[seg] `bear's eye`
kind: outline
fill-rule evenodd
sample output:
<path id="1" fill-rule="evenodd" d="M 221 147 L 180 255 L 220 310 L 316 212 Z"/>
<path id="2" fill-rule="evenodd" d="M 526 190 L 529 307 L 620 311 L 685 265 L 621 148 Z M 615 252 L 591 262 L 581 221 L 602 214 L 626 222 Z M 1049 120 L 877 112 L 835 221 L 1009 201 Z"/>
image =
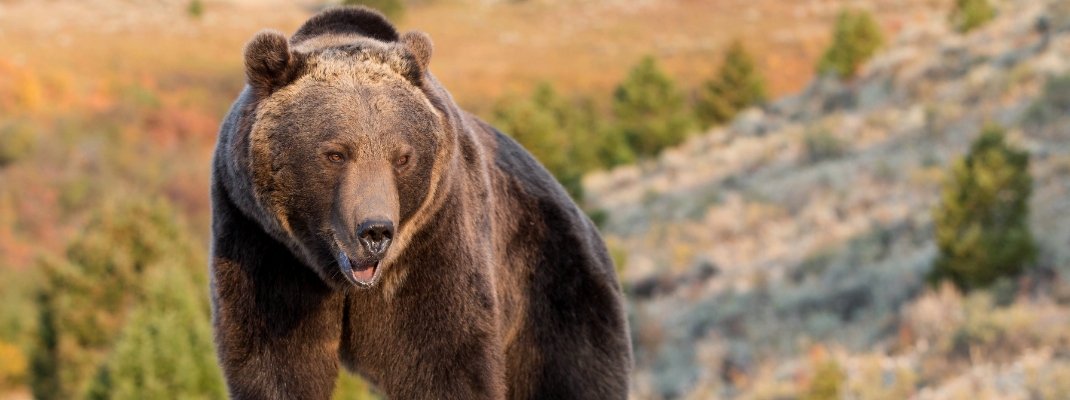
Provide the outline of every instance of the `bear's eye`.
<path id="1" fill-rule="evenodd" d="M 405 155 L 406 156 L 400 156 L 395 162 L 397 166 L 401 166 L 406 164 L 409 160 L 409 156 Z"/>
<path id="2" fill-rule="evenodd" d="M 331 162 L 338 163 L 344 161 L 344 157 L 339 153 L 329 153 L 328 155 L 327 153 L 327 157 Z"/>

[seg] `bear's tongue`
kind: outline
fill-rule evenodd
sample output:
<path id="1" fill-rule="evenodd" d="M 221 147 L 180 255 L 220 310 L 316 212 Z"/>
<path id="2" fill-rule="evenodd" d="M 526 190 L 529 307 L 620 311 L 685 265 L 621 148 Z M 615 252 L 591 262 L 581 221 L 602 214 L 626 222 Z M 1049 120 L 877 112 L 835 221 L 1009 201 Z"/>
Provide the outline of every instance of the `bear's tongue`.
<path id="1" fill-rule="evenodd" d="M 355 263 L 352 267 L 352 274 L 355 279 L 361 282 L 369 282 L 373 279 L 378 263 L 376 260 L 371 262 Z"/>
<path id="2" fill-rule="evenodd" d="M 340 251 L 338 256 L 340 265 L 343 273 L 349 273 L 353 279 L 362 284 L 370 284 L 374 277 L 379 263 L 378 261 L 363 261 L 351 260 L 344 251 Z"/>

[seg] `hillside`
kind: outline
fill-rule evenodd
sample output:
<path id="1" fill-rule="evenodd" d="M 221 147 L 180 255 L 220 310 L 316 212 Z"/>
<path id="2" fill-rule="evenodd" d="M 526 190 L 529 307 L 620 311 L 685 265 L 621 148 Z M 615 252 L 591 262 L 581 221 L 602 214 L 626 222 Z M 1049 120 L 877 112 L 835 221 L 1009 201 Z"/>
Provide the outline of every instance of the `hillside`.
<path id="1" fill-rule="evenodd" d="M 495 102 L 547 80 L 564 94 L 591 97 L 604 118 L 611 92 L 640 58 L 652 54 L 688 96 L 717 68 L 725 46 L 738 37 L 752 51 L 775 100 L 644 162 L 586 175 L 584 208 L 606 216 L 602 227 L 628 293 L 637 367 L 633 381 L 634 399 L 796 399 L 838 375 L 846 399 L 1070 399 L 1070 251 L 1070 79 L 1070 28 L 1070 0 L 998 0 L 999 17 L 979 30 L 962 36 L 948 26 L 949 0 L 411 0 L 399 26 L 427 31 L 436 43 L 431 68 L 463 107 L 489 119 Z M 209 224 L 208 180 L 210 158 L 219 121 L 244 84 L 240 49 L 256 31 L 267 27 L 291 32 L 329 0 L 203 0 L 203 15 L 189 14 L 190 0 L 0 0 L 0 399 L 29 399 L 36 378 L 38 391 L 61 385 L 34 377 L 42 370 L 62 376 L 69 391 L 87 394 L 90 377 L 107 376 L 104 364 L 131 365 L 192 357 L 211 361 L 205 270 Z M 923 284 L 936 253 L 931 215 L 949 164 L 963 153 L 987 121 L 1009 126 L 1011 140 L 1032 154 L 1032 228 L 1041 245 L 1040 261 L 1023 279 L 970 295 Z M 837 13 L 845 7 L 871 10 L 890 40 L 855 80 L 845 83 L 812 75 Z M 160 370 L 155 389 L 178 393 L 165 379 L 207 375 L 203 398 L 219 397 L 221 383 L 212 369 Z M 159 354 L 146 326 L 174 335 L 189 334 L 198 354 Z M 343 378 L 336 399 L 374 399 L 365 383 Z M 42 323 L 58 317 L 60 336 Z M 74 362 L 49 368 L 47 356 Z"/>
<path id="2" fill-rule="evenodd" d="M 793 398 L 811 385 L 816 367 L 833 360 L 845 370 L 845 398 L 994 399 L 1066 398 L 1070 393 L 1064 379 L 1070 370 L 1070 226 L 1070 137 L 1066 85 L 1058 81 L 1070 65 L 1070 1 L 1003 1 L 997 20 L 965 36 L 952 31 L 943 14 L 908 23 L 852 82 L 817 78 L 802 91 L 741 115 L 731 124 L 692 138 L 654 160 L 585 177 L 586 206 L 606 212 L 605 235 L 624 263 L 624 280 L 629 292 L 638 360 L 635 398 Z M 1040 262 L 1029 276 L 995 291 L 964 296 L 950 288 L 931 289 L 922 281 L 935 256 L 931 213 L 950 162 L 963 154 L 986 122 L 1011 126 L 1013 142 L 1029 150 L 1034 181 L 1031 225 L 1041 245 Z"/>

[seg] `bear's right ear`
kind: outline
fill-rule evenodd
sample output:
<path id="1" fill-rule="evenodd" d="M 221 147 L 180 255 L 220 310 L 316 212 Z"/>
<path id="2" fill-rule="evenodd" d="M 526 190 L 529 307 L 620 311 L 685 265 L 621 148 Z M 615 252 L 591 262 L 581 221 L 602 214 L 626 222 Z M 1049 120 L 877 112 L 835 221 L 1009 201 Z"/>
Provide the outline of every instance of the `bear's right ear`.
<path id="1" fill-rule="evenodd" d="M 269 92 L 288 83 L 295 63 L 295 57 L 291 54 L 286 36 L 277 30 L 266 29 L 257 33 L 246 45 L 244 49 L 244 62 L 249 84 L 260 91 Z"/>
<path id="2" fill-rule="evenodd" d="M 407 32 L 401 36 L 401 40 L 416 60 L 420 69 L 421 74 L 426 73 L 433 51 L 433 44 L 429 35 L 423 32 L 414 30 Z"/>

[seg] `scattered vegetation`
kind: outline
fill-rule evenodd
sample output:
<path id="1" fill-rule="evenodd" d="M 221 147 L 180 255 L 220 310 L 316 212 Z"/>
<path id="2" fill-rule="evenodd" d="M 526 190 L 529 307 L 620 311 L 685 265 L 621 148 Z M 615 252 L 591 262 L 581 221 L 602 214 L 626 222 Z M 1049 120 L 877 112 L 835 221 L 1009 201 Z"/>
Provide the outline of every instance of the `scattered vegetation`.
<path id="1" fill-rule="evenodd" d="M 617 87 L 612 102 L 612 116 L 599 113 L 594 101 L 582 98 L 570 100 L 561 96 L 547 83 L 539 83 L 529 98 L 508 96 L 496 103 L 490 118 L 494 125 L 515 139 L 537 158 L 577 200 L 582 198 L 581 177 L 592 170 L 609 168 L 644 158 L 655 157 L 661 150 L 681 143 L 696 127 L 683 95 L 676 87 L 672 79 L 660 69 L 653 57 L 647 57 L 633 68 L 626 79 Z"/>
<path id="2" fill-rule="evenodd" d="M 957 30 L 964 33 L 980 27 L 992 20 L 995 16 L 995 10 L 989 0 L 956 0 L 954 7 L 950 15 L 951 22 Z"/>
<path id="3" fill-rule="evenodd" d="M 118 337 L 113 349 L 91 383 L 86 399 L 103 400 L 182 398 L 226 399 L 226 390 L 215 357 L 206 296 L 202 285 L 195 285 L 181 265 L 174 265 L 152 272 L 152 276 L 147 276 L 147 292 Z"/>
<path id="4" fill-rule="evenodd" d="M 580 180 L 585 172 L 599 168 L 606 168 L 633 160 L 633 156 L 626 143 L 599 119 L 590 101 L 583 100 L 571 101 L 562 97 L 546 82 L 537 86 L 530 98 L 505 98 L 494 107 L 492 120 L 495 126 L 511 136 L 536 157 L 562 184 L 575 199 L 582 199 L 582 186 Z"/>
<path id="5" fill-rule="evenodd" d="M 837 158 L 846 153 L 848 149 L 848 145 L 843 141 L 832 134 L 832 132 L 825 128 L 816 128 L 806 132 L 803 138 L 807 161 L 816 162 Z"/>
<path id="6" fill-rule="evenodd" d="M 0 392 L 13 389 L 18 386 L 23 384 L 28 370 L 28 361 L 20 349 L 14 345 L 0 340 Z"/>
<path id="7" fill-rule="evenodd" d="M 1025 129 L 1032 131 L 1041 131 L 1050 130 L 1053 126 L 1056 134 L 1061 127 L 1055 124 L 1070 116 L 1070 75 L 1062 75 L 1049 78 L 1044 86 L 1043 93 L 1030 107 L 1025 114 L 1022 122 Z"/>
<path id="8" fill-rule="evenodd" d="M 191 17 L 198 18 L 202 17 L 204 13 L 204 9 L 203 4 L 201 0 L 191 0 L 187 8 L 187 12 Z"/>
<path id="9" fill-rule="evenodd" d="M 159 201 L 118 205 L 98 213 L 82 234 L 68 246 L 66 259 L 51 259 L 41 262 L 46 282 L 38 297 L 39 340 L 32 355 L 31 385 L 36 399 L 107 398 L 115 397 L 138 398 L 165 390 L 172 398 L 185 389 L 200 389 L 203 382 L 216 379 L 215 388 L 222 384 L 217 369 L 204 370 L 204 360 L 211 360 L 210 366 L 215 365 L 207 330 L 207 282 L 201 262 L 190 241 L 175 222 L 177 218 L 170 207 Z M 183 281 L 175 276 L 191 276 L 197 283 L 181 286 L 158 286 L 149 291 L 149 281 L 166 272 L 175 285 Z M 128 318 L 134 305 L 139 305 L 133 319 Z M 98 375 L 97 383 L 89 384 L 94 373 Z M 209 392 L 195 391 L 189 395 L 201 395 Z M 190 368 L 173 369 L 183 365 Z M 186 387 L 196 381 L 195 387 Z"/>
<path id="10" fill-rule="evenodd" d="M 822 74 L 833 73 L 842 79 L 854 78 L 863 63 L 870 59 L 883 44 L 883 35 L 880 28 L 872 14 L 866 11 L 855 11 L 843 10 L 837 18 L 832 35 L 832 43 L 818 62 L 817 71 Z"/>
<path id="11" fill-rule="evenodd" d="M 0 126 L 0 167 L 10 164 L 25 156 L 29 155 L 32 150 L 35 143 L 34 131 L 30 125 L 23 123 L 13 123 L 7 126 Z"/>
<path id="12" fill-rule="evenodd" d="M 799 400 L 835 400 L 839 399 L 846 376 L 839 364 L 833 360 L 829 360 L 818 365 L 816 369 L 808 391 L 801 396 Z"/>
<path id="13" fill-rule="evenodd" d="M 749 107 L 766 101 L 768 97 L 765 80 L 759 71 L 753 57 L 748 52 L 741 41 L 737 40 L 730 45 L 725 54 L 725 60 L 714 77 L 704 83 L 699 90 L 695 107 L 695 113 L 703 129 L 730 121 L 739 112 Z"/>
<path id="14" fill-rule="evenodd" d="M 948 279 L 964 290 L 988 287 L 1002 277 L 1016 277 L 1036 256 L 1037 249 L 1028 225 L 1028 203 L 1032 188 L 1032 179 L 1028 171 L 1029 154 L 1006 144 L 1004 128 L 989 124 L 974 143 L 965 158 L 957 161 L 952 167 L 950 177 L 944 185 L 941 204 L 933 211 L 939 254 L 930 277 L 933 281 Z"/>
<path id="15" fill-rule="evenodd" d="M 646 56 L 629 73 L 625 80 L 615 89 L 612 106 L 617 125 L 629 145 L 638 157 L 648 157 L 656 155 L 663 149 L 681 143 L 695 128 L 693 120 L 685 107 L 685 96 L 677 90 L 672 79 L 661 70 L 653 57 Z"/>
<path id="16" fill-rule="evenodd" d="M 353 376 L 346 372 L 340 374 L 336 383 L 336 387 L 331 400 L 380 400 L 380 397 L 375 395 L 371 390 L 370 385 L 359 378 Z"/>

